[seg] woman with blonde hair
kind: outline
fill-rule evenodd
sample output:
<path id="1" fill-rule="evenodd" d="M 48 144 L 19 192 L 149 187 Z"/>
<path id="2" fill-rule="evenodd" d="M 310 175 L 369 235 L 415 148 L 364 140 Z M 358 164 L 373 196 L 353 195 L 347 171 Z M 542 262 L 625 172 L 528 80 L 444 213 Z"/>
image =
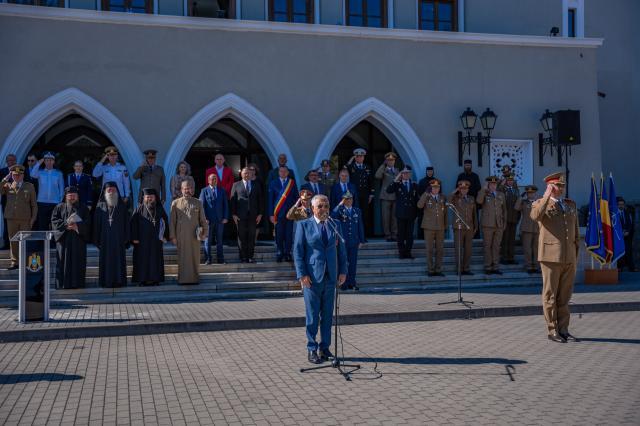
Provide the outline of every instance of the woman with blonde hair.
<path id="1" fill-rule="evenodd" d="M 170 184 L 170 188 L 172 199 L 172 201 L 178 198 L 182 197 L 181 186 L 183 181 L 187 181 L 190 182 L 192 188 L 195 188 L 195 182 L 191 174 L 191 166 L 184 160 L 179 162 L 176 170 L 176 174 L 171 178 Z"/>

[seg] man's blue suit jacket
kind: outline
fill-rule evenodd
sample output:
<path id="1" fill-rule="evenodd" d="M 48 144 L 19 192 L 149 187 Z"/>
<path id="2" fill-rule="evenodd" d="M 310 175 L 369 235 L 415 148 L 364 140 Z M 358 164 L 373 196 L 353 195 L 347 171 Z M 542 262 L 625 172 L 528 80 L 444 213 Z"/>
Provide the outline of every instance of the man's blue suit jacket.
<path id="1" fill-rule="evenodd" d="M 328 243 L 326 247 L 323 242 L 320 227 L 316 222 L 314 217 L 300 221 L 297 226 L 293 248 L 293 255 L 296 271 L 297 279 L 301 279 L 304 276 L 310 276 L 313 284 L 322 282 L 325 276 L 325 272 L 328 272 L 331 283 L 337 283 L 338 274 L 347 274 L 347 262 L 345 246 L 336 236 L 331 226 L 327 223 Z"/>
<path id="2" fill-rule="evenodd" d="M 210 222 L 219 223 L 223 220 L 229 218 L 229 206 L 226 192 L 222 187 L 218 186 L 217 189 L 217 195 L 214 201 L 214 196 L 213 189 L 207 185 L 206 187 L 201 190 L 199 198 L 203 205 L 205 216 Z"/>

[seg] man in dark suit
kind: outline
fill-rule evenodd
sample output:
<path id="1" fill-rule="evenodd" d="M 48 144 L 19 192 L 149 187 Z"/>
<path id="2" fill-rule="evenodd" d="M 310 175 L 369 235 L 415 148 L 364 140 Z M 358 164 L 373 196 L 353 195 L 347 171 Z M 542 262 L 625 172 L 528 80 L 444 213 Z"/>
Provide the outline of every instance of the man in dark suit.
<path id="1" fill-rule="evenodd" d="M 256 227 L 261 221 L 264 207 L 264 196 L 262 187 L 253 183 L 251 179 L 252 175 L 251 171 L 246 167 L 241 170 L 241 181 L 235 182 L 232 187 L 230 199 L 230 208 L 233 219 L 237 227 L 241 263 L 255 263 L 254 254 L 255 245 Z"/>
<path id="2" fill-rule="evenodd" d="M 279 168 L 283 166 L 287 167 L 288 158 L 287 158 L 286 154 L 282 153 L 277 157 L 278 164 L 275 168 L 271 169 L 267 175 L 267 179 L 266 183 L 268 187 L 272 181 L 277 179 L 279 174 Z M 293 169 L 288 168 L 289 172 L 289 177 L 294 180 L 296 179 Z"/>
<path id="3" fill-rule="evenodd" d="M 396 208 L 395 213 L 397 222 L 399 258 L 403 259 L 406 258 L 413 259 L 412 250 L 414 238 L 413 236 L 415 219 L 417 214 L 417 204 L 419 197 L 417 184 L 411 181 L 411 176 L 412 170 L 410 166 L 405 166 L 394 182 L 387 187 L 387 193 L 396 193 Z"/>
<path id="4" fill-rule="evenodd" d="M 330 202 L 332 207 L 336 207 L 342 200 L 342 196 L 348 191 L 353 195 L 354 201 L 354 206 L 359 207 L 357 192 L 355 185 L 349 182 L 349 171 L 344 167 L 339 174 L 339 180 L 335 183 L 331 189 Z"/>
<path id="5" fill-rule="evenodd" d="M 74 173 L 67 174 L 66 185 L 68 187 L 75 187 L 78 192 L 79 203 L 84 204 L 91 211 L 93 204 L 93 191 L 92 178 L 90 175 L 83 173 L 84 166 L 82 161 L 78 160 L 74 162 Z"/>
<path id="6" fill-rule="evenodd" d="M 633 250 L 634 226 L 634 216 L 631 209 L 627 208 L 626 203 L 623 197 L 617 197 L 617 206 L 618 208 L 616 213 L 621 224 L 622 228 L 625 246 L 625 252 L 624 257 L 618 260 L 617 265 L 620 272 L 625 266 L 632 272 L 637 271 L 634 261 Z"/>
<path id="7" fill-rule="evenodd" d="M 313 217 L 298 222 L 293 250 L 295 263 L 296 275 L 302 285 L 305 304 L 307 345 L 308 361 L 315 364 L 320 363 L 333 357 L 329 349 L 331 342 L 331 331 L 336 285 L 340 286 L 346 281 L 347 265 L 345 246 L 338 238 L 328 222 L 329 212 L 329 201 L 325 195 L 315 195 L 312 200 Z M 316 339 L 318 328 L 320 328 L 321 339 L 319 345 Z"/>
<path id="8" fill-rule="evenodd" d="M 299 196 L 295 181 L 289 177 L 289 169 L 285 166 L 280 166 L 278 178 L 274 180 L 269 184 L 268 193 L 268 205 L 267 209 L 270 222 L 275 226 L 275 238 L 277 250 L 277 261 L 282 263 L 282 260 L 291 261 L 291 249 L 293 237 L 293 222 L 286 217 L 288 211 L 296 202 Z"/>
<path id="9" fill-rule="evenodd" d="M 308 172 L 306 179 L 308 181 L 300 187 L 300 190 L 305 189 L 309 190 L 315 195 L 322 194 L 326 195 L 325 191 L 326 189 L 324 184 L 320 182 L 319 172 L 315 169 L 313 169 Z"/>
<path id="10" fill-rule="evenodd" d="M 215 171 L 208 175 L 208 185 L 200 191 L 199 199 L 203 206 L 206 219 L 209 225 L 208 236 L 204 242 L 205 264 L 212 264 L 211 247 L 212 244 L 215 240 L 216 246 L 217 264 L 224 264 L 223 243 L 224 225 L 228 223 L 229 211 L 229 204 L 226 192 L 221 186 L 218 186 L 218 175 Z"/>

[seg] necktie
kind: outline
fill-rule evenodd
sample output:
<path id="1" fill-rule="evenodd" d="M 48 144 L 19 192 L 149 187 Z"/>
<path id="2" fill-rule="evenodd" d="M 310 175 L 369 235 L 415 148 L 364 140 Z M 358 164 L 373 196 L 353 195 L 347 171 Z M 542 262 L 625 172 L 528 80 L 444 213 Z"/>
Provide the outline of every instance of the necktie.
<path id="1" fill-rule="evenodd" d="M 216 200 L 217 196 L 217 191 L 214 187 L 213 194 L 213 199 Z"/>
<path id="2" fill-rule="evenodd" d="M 342 189 L 343 193 L 346 192 L 347 188 L 346 190 L 346 185 L 344 182 L 342 185 Z"/>
<path id="3" fill-rule="evenodd" d="M 319 193 L 318 188 L 316 183 L 313 183 L 313 189 L 315 194 L 318 194 Z"/>
<path id="4" fill-rule="evenodd" d="M 281 179 L 281 185 L 284 190 L 285 184 L 285 179 Z"/>
<path id="5" fill-rule="evenodd" d="M 321 231 L 323 244 L 326 246 L 328 245 L 328 235 L 325 223 L 326 222 L 322 221 L 320 222 L 321 226 Z"/>
<path id="6" fill-rule="evenodd" d="M 410 188 L 409 183 L 407 180 L 405 183 L 405 188 L 406 186 L 407 193 L 410 192 Z"/>
<path id="7" fill-rule="evenodd" d="M 564 212 L 564 206 L 561 200 L 557 200 L 559 201 L 557 203 L 560 210 L 560 211 Z"/>
<path id="8" fill-rule="evenodd" d="M 77 174 L 76 175 L 76 182 L 79 183 L 80 181 L 80 179 L 81 175 Z"/>

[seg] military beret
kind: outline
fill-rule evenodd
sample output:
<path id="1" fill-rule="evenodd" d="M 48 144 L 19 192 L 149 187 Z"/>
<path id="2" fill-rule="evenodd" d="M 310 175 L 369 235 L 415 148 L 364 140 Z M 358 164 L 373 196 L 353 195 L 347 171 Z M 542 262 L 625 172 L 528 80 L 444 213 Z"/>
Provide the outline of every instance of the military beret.
<path id="1" fill-rule="evenodd" d="M 393 152 L 389 152 L 383 157 L 386 159 L 391 159 L 396 160 L 398 157 L 399 156 L 395 153 Z"/>
<path id="2" fill-rule="evenodd" d="M 342 196 L 343 199 L 352 199 L 353 197 L 353 195 L 348 189 Z"/>
<path id="3" fill-rule="evenodd" d="M 566 185 L 566 178 L 564 173 L 562 172 L 556 172 L 545 177 L 544 179 L 545 183 L 549 184 L 562 185 Z"/>
<path id="4" fill-rule="evenodd" d="M 55 155 L 50 151 L 46 151 L 43 156 L 44 159 L 55 159 Z"/>
<path id="5" fill-rule="evenodd" d="M 366 150 L 362 148 L 357 148 L 353 150 L 353 155 L 357 156 L 362 155 L 366 155 Z"/>
<path id="6" fill-rule="evenodd" d="M 118 152 L 117 148 L 113 146 L 110 146 L 105 149 L 105 154 L 109 155 L 110 154 L 118 154 Z"/>
<path id="7" fill-rule="evenodd" d="M 497 183 L 499 179 L 497 176 L 488 176 L 485 180 L 490 183 Z"/>
<path id="8" fill-rule="evenodd" d="M 11 173 L 20 174 L 24 174 L 25 168 L 24 166 L 16 164 L 16 165 L 11 166 L 10 169 L 9 169 Z"/>
<path id="9" fill-rule="evenodd" d="M 441 186 L 441 182 L 437 179 L 434 179 L 429 182 L 429 184 L 430 186 L 435 187 L 439 187 Z"/>
<path id="10" fill-rule="evenodd" d="M 71 185 L 73 186 L 67 186 L 64 190 L 65 195 L 68 194 L 78 194 L 79 192 L 78 188 L 79 187 Z"/>

